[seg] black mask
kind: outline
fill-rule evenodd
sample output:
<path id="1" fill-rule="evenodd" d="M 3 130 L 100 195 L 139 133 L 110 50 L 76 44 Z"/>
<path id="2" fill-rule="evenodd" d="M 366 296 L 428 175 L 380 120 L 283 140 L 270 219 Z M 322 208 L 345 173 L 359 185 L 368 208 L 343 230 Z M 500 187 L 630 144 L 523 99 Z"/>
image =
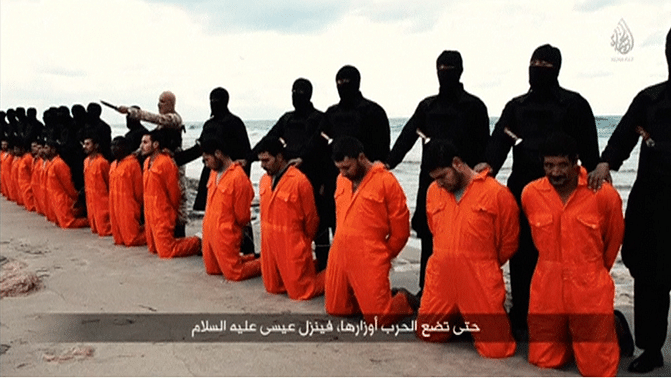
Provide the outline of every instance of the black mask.
<path id="1" fill-rule="evenodd" d="M 665 52 L 668 66 L 669 76 L 670 82 L 671 80 L 671 31 L 670 29 L 668 35 L 667 33 L 666 44 L 666 48 Z"/>
<path id="2" fill-rule="evenodd" d="M 338 72 L 336 76 L 336 82 L 340 81 L 341 83 L 337 85 L 338 93 L 342 104 L 352 105 L 359 96 L 360 74 L 356 68 L 352 66 L 343 66 Z"/>
<path id="3" fill-rule="evenodd" d="M 440 54 L 436 61 L 437 72 L 440 88 L 440 93 L 444 95 L 447 94 L 449 95 L 454 94 L 459 87 L 459 80 L 463 70 L 463 63 L 461 55 L 458 51 L 449 51 L 445 50 Z M 441 69 L 441 67 L 453 67 L 451 68 L 445 68 Z"/>
<path id="4" fill-rule="evenodd" d="M 533 91 L 534 90 L 542 90 L 547 89 L 553 86 L 558 85 L 557 76 L 556 70 L 554 68 L 534 66 L 529 66 L 529 83 Z"/>
<path id="5" fill-rule="evenodd" d="M 558 85 L 558 76 L 561 65 L 561 54 L 559 49 L 548 44 L 546 44 L 537 48 L 533 53 L 530 62 L 539 61 L 550 63 L 553 67 L 531 66 L 529 68 L 529 83 L 532 90 L 544 90 L 554 86 Z"/>
<path id="6" fill-rule="evenodd" d="M 440 88 L 440 94 L 453 94 L 460 86 L 459 80 L 461 75 L 461 71 L 457 69 L 442 69 L 437 72 Z"/>
<path id="7" fill-rule="evenodd" d="M 310 101 L 312 93 L 312 86 L 310 82 L 306 79 L 298 78 L 294 83 L 292 89 L 292 103 L 296 111 L 300 112 L 311 108 L 311 103 Z"/>
<path id="8" fill-rule="evenodd" d="M 211 91 L 210 96 L 210 104 L 211 112 L 212 116 L 217 117 L 221 117 L 229 113 L 228 106 L 229 98 L 229 94 L 224 88 L 218 87 Z"/>

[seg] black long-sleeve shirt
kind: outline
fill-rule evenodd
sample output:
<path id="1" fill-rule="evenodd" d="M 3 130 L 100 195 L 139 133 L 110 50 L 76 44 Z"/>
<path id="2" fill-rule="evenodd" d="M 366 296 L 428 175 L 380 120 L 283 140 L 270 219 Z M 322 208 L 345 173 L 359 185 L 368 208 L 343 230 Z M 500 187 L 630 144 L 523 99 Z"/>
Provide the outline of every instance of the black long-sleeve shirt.
<path id="1" fill-rule="evenodd" d="M 640 127 L 648 133 L 654 142 L 654 146 L 650 146 L 646 143 L 642 143 L 638 165 L 637 179 L 652 180 L 664 179 L 671 182 L 671 82 L 667 81 L 647 88 L 639 93 L 634 99 L 611 136 L 602 154 L 601 160 L 609 163 L 610 169 L 618 170 L 624 161 L 629 158 L 631 152 L 638 142 L 640 136 L 636 129 Z"/>
<path id="2" fill-rule="evenodd" d="M 548 92 L 541 94 L 533 91 L 513 99 L 507 103 L 489 141 L 486 153 L 486 160 L 492 167 L 494 173 L 498 172 L 504 163 L 511 148 L 513 148 L 513 159 L 512 171 L 507 185 L 519 200 L 523 188 L 530 182 L 544 176 L 543 164 L 539 152 L 539 147 L 554 131 L 562 131 L 573 137 L 577 141 L 579 157 L 584 167 L 589 171 L 593 170 L 599 161 L 598 139 L 594 115 L 588 102 L 580 94 L 556 86 Z M 505 127 L 524 141 L 518 145 L 513 147 L 515 141 L 504 132 Z"/>

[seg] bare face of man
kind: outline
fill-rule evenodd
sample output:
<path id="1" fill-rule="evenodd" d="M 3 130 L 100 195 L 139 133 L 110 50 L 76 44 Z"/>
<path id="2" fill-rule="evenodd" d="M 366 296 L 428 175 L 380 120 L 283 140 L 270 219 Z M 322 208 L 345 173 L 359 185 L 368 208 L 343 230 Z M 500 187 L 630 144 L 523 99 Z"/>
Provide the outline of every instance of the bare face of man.
<path id="1" fill-rule="evenodd" d="M 140 146 L 141 152 L 143 156 L 147 156 L 151 155 L 154 151 L 155 150 L 154 143 L 151 139 L 150 135 L 147 134 L 142 137 Z"/>
<path id="2" fill-rule="evenodd" d="M 38 155 L 39 154 L 40 146 L 37 142 L 32 142 L 31 145 L 31 155 L 34 157 Z"/>
<path id="3" fill-rule="evenodd" d="M 203 161 L 203 162 L 206 167 L 214 171 L 220 171 L 222 166 L 223 166 L 223 161 L 216 156 L 216 152 L 215 154 L 202 153 Z"/>
<path id="4" fill-rule="evenodd" d="M 92 139 L 88 138 L 84 140 L 83 145 L 83 149 L 85 153 L 85 154 L 89 155 L 94 152 L 95 152 L 96 148 L 96 146 Z"/>
<path id="5" fill-rule="evenodd" d="M 460 189 L 463 185 L 463 175 L 456 170 L 452 167 L 441 167 L 431 171 L 429 174 L 432 179 L 441 187 L 452 193 Z"/>
<path id="6" fill-rule="evenodd" d="M 577 162 L 573 162 L 566 156 L 544 156 L 543 163 L 545 174 L 551 184 L 558 190 L 567 186 L 572 182 L 577 179 L 579 172 L 579 167 Z"/>
<path id="7" fill-rule="evenodd" d="M 258 153 L 258 157 L 262 167 L 267 173 L 268 175 L 273 176 L 279 172 L 281 168 L 281 164 L 280 160 L 276 157 L 267 152 L 263 152 L 259 154 Z"/>
<path id="8" fill-rule="evenodd" d="M 364 174 L 364 168 L 357 158 L 345 157 L 343 161 L 335 162 L 335 164 L 338 169 L 343 176 L 353 182 L 359 181 L 363 178 Z"/>

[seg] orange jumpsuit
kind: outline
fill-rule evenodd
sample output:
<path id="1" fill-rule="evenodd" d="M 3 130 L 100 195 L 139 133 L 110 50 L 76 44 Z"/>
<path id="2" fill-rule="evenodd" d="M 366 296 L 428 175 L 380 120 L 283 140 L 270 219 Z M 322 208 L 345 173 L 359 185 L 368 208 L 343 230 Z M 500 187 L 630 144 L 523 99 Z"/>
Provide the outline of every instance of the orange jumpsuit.
<path id="1" fill-rule="evenodd" d="M 11 173 L 11 162 L 13 157 L 10 153 L 6 152 L 2 152 L 1 159 L 1 164 L 0 168 L 2 173 L 1 172 L 0 182 L 2 195 L 9 199 L 9 192 L 8 183 Z"/>
<path id="2" fill-rule="evenodd" d="M 414 313 L 405 294 L 401 293 L 392 296 L 389 278 L 391 260 L 399 254 L 409 238 L 410 231 L 409 216 L 405 194 L 395 177 L 380 163 L 376 163 L 362 180 L 356 192 L 353 192 L 352 182 L 341 175 L 338 176 L 335 194 L 336 210 L 336 229 L 327 264 L 325 283 L 325 304 L 326 312 L 332 315 L 345 316 L 362 313 L 366 322 L 373 323 L 376 317 L 379 325 L 388 325 Z"/>
<path id="3" fill-rule="evenodd" d="M 9 187 L 10 191 L 10 200 L 11 200 L 22 206 L 23 202 L 22 196 L 20 196 L 19 186 L 18 179 L 19 166 L 21 161 L 21 157 L 14 156 L 11 163 L 10 183 Z"/>
<path id="4" fill-rule="evenodd" d="M 109 208 L 109 177 L 110 163 L 100 154 L 96 154 L 95 157 L 88 156 L 84 161 L 84 173 L 87 213 L 92 232 L 96 233 L 100 236 L 109 236 L 112 234 L 111 230 Z"/>
<path id="5" fill-rule="evenodd" d="M 54 160 L 44 160 L 43 165 L 41 180 L 41 199 L 46 217 L 50 222 L 57 224 L 57 219 L 55 214 L 53 210 L 53 206 L 50 201 L 51 201 L 51 197 L 48 190 L 48 176 Z"/>
<path id="6" fill-rule="evenodd" d="M 505 358 L 515 354 L 516 344 L 512 336 L 509 322 L 504 306 L 506 291 L 501 266 L 507 262 L 517 249 L 519 232 L 519 209 L 511 192 L 485 173 L 476 176 L 466 188 L 458 203 L 454 195 L 434 182 L 429 188 L 427 194 L 427 216 L 429 228 L 433 235 L 434 253 L 428 260 L 425 284 L 417 321 L 417 334 L 420 339 L 436 342 L 446 341 L 453 332 L 426 332 L 425 327 L 445 324 L 460 327 L 456 322 L 460 314 L 464 322 L 477 325 L 480 331 L 472 333 L 476 349 L 481 356 L 491 358 Z"/>
<path id="7" fill-rule="evenodd" d="M 616 190 L 606 183 L 596 194 L 587 187 L 587 171 L 581 167 L 578 186 L 567 202 L 563 204 L 557 192 L 545 177 L 527 185 L 522 194 L 522 206 L 529 220 L 533 239 L 539 251 L 539 257 L 531 284 L 528 322 L 530 335 L 529 360 L 532 364 L 542 367 L 557 368 L 567 363 L 573 351 L 580 374 L 587 376 L 613 376 L 617 374 L 620 354 L 614 321 L 614 284 L 609 272 L 614 263 L 623 238 L 624 226 L 621 200 Z"/>
<path id="8" fill-rule="evenodd" d="M 208 190 L 207 204 L 203 224 L 203 260 L 207 274 L 222 274 L 227 279 L 233 281 L 239 281 L 259 276 L 261 272 L 261 262 L 252 255 L 240 255 L 243 233 L 243 227 L 250 222 L 251 214 L 251 204 L 254 194 L 252 184 L 239 164 L 232 164 L 227 170 L 223 172 L 217 184 L 217 172 L 212 170 L 207 184 Z"/>
<path id="9" fill-rule="evenodd" d="M 30 153 L 26 153 L 20 160 L 18 168 L 18 189 L 19 195 L 22 199 L 23 204 L 28 211 L 35 211 L 35 201 L 31 183 L 33 163 L 34 158 Z"/>
<path id="10" fill-rule="evenodd" d="M 138 246 L 146 244 L 146 239 L 144 226 L 140 224 L 142 215 L 143 193 L 142 171 L 139 162 L 135 156 L 130 155 L 119 161 L 115 161 L 111 164 L 109 174 L 109 212 L 111 229 L 115 244 L 129 246 Z"/>
<path id="11" fill-rule="evenodd" d="M 33 163 L 31 177 L 31 186 L 33 194 L 34 199 L 35 209 L 37 213 L 43 215 L 45 214 L 44 210 L 43 199 L 41 182 L 42 172 L 44 165 L 43 159 L 39 158 L 34 158 Z"/>
<path id="12" fill-rule="evenodd" d="M 76 218 L 74 208 L 78 195 L 71 178 L 71 173 L 70 169 L 60 156 L 56 156 L 51 162 L 47 174 L 47 200 L 50 206 L 51 212 L 56 219 L 56 224 L 62 228 L 83 228 L 89 226 L 88 219 L 84 218 Z"/>
<path id="13" fill-rule="evenodd" d="M 169 258 L 190 256 L 197 254 L 200 250 L 201 243 L 198 237 L 175 238 L 174 233 L 180 202 L 181 194 L 179 186 L 178 169 L 175 163 L 169 155 L 162 153 L 157 156 L 153 162 L 151 158 L 145 160 L 143 180 L 145 220 L 145 231 L 148 248 L 151 253 L 157 253 L 160 258 Z"/>
<path id="14" fill-rule="evenodd" d="M 325 272 L 316 273 L 315 263 L 312 253 L 312 241 L 317 231 L 319 223 L 312 187 L 306 176 L 293 166 L 289 166 L 281 177 L 274 190 L 272 188 L 272 177 L 266 174 L 262 177 L 260 184 L 261 238 L 262 238 L 261 257 L 262 278 L 267 291 L 271 293 L 282 293 L 287 292 L 289 297 L 296 300 L 306 300 L 323 294 Z"/>

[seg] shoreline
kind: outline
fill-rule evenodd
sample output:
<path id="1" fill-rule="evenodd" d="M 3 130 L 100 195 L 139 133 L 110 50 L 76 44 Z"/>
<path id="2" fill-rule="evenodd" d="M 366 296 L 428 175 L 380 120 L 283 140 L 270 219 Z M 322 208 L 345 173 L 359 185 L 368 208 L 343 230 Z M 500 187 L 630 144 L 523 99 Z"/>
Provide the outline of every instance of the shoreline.
<path id="1" fill-rule="evenodd" d="M 277 376 L 308 375 L 353 376 L 453 375 L 460 376 L 556 376 L 579 375 L 575 363 L 558 370 L 539 369 L 526 361 L 527 344 L 519 343 L 515 356 L 504 360 L 488 360 L 479 356 L 470 342 L 435 344 L 417 341 L 401 342 L 214 342 L 206 343 L 164 342 L 114 342 L 58 343 L 41 341 L 39 326 L 42 314 L 151 314 L 156 315 L 187 314 L 323 314 L 324 297 L 304 302 L 291 301 L 284 295 L 272 295 L 265 292 L 261 278 L 240 282 L 228 282 L 219 277 L 205 274 L 201 258 L 196 256 L 170 260 L 161 260 L 147 251 L 146 247 L 115 247 L 111 238 L 100 238 L 88 229 L 63 230 L 47 222 L 44 218 L 2 198 L 0 202 L 0 254 L 9 260 L 22 262 L 27 270 L 35 272 L 42 282 L 42 289 L 26 296 L 3 298 L 0 306 L 2 354 L 0 358 L 0 373 L 4 376 L 66 376 L 110 375 L 127 376 L 169 375 L 245 375 Z M 406 246 L 390 274 L 392 285 L 406 287 L 412 292 L 416 290 L 417 272 L 412 265 L 418 262 L 419 250 Z M 666 367 L 653 371 L 654 375 L 671 375 L 671 347 L 667 341 L 663 352 L 667 362 Z M 633 327 L 632 309 L 630 305 L 617 305 Z M 201 220 L 192 220 L 187 227 L 187 236 L 197 232 Z M 619 375 L 629 375 L 625 368 L 633 358 L 622 358 Z"/>

